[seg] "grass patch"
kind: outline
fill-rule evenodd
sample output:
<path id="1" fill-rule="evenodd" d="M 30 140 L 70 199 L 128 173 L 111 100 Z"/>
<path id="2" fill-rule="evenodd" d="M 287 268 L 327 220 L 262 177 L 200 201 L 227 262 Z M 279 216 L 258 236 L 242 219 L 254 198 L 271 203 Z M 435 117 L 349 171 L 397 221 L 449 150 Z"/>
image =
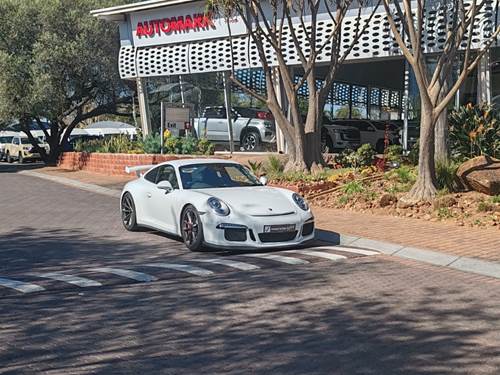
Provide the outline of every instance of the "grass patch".
<path id="1" fill-rule="evenodd" d="M 398 168 L 392 170 L 386 173 L 385 177 L 387 180 L 391 180 L 401 184 L 413 184 L 416 180 L 416 171 L 414 167 L 404 165 Z"/>
<path id="2" fill-rule="evenodd" d="M 445 219 L 454 217 L 453 212 L 447 207 L 443 207 L 438 209 L 437 216 L 441 219 Z"/>
<path id="3" fill-rule="evenodd" d="M 496 195 L 494 196 L 493 196 L 490 198 L 492 203 L 495 204 L 500 204 L 500 195 Z"/>
<path id="4" fill-rule="evenodd" d="M 362 193 L 365 191 L 365 188 L 361 182 L 357 181 L 351 181 L 343 186 L 342 189 L 343 192 L 348 195 L 352 195 Z"/>
<path id="5" fill-rule="evenodd" d="M 486 201 L 482 201 L 478 203 L 477 211 L 480 212 L 491 212 L 495 211 L 495 207 L 496 208 L 494 204 Z"/>

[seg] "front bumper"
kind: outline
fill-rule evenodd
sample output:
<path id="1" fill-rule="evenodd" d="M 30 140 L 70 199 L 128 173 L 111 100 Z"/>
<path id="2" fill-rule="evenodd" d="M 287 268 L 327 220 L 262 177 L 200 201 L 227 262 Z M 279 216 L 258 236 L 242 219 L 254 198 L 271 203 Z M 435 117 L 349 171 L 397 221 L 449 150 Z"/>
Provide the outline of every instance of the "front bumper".
<path id="1" fill-rule="evenodd" d="M 314 217 L 310 211 L 304 211 L 286 215 L 268 216 L 258 216 L 240 215 L 233 213 L 227 216 L 219 216 L 209 212 L 204 213 L 200 216 L 203 224 L 205 244 L 212 247 L 239 249 L 258 248 L 269 248 L 292 247 L 314 239 Z M 286 232 L 274 233 L 266 232 L 265 227 L 272 226 L 284 226 L 294 226 L 294 229 Z"/>

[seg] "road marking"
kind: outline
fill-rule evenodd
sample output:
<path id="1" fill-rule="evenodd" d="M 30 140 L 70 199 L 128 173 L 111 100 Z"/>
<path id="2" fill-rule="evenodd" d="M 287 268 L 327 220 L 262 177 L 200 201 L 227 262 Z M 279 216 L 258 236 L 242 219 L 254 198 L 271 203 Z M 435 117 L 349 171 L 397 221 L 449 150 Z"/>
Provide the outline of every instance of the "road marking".
<path id="1" fill-rule="evenodd" d="M 272 260 L 279 262 L 296 265 L 301 264 L 308 264 L 309 262 L 305 260 L 298 258 L 267 253 L 261 254 L 255 253 L 257 254 L 241 254 L 241 256 L 252 257 L 253 257 Z"/>
<path id="2" fill-rule="evenodd" d="M 139 272 L 123 269 L 107 267 L 103 267 L 97 268 L 90 269 L 90 271 L 114 274 L 120 276 L 121 276 L 142 282 L 148 282 L 155 281 L 158 279 L 151 275 L 145 273 Z"/>
<path id="3" fill-rule="evenodd" d="M 381 253 L 376 251 L 375 251 L 352 248 L 340 246 L 323 246 L 319 247 L 315 247 L 310 249 L 313 250 L 328 250 L 339 251 L 357 254 L 366 255 L 368 256 L 373 255 L 378 255 Z"/>
<path id="4" fill-rule="evenodd" d="M 225 259 L 197 259 L 194 261 L 199 262 L 203 262 L 223 265 L 237 269 L 246 271 L 259 269 L 261 268 L 255 265 L 243 262 L 236 261 Z"/>
<path id="5" fill-rule="evenodd" d="M 27 283 L 15 280 L 3 278 L 0 278 L 0 286 L 4 286 L 4 287 L 16 290 L 23 293 L 28 293 L 40 291 L 44 291 L 46 289 L 42 287 L 35 284 Z"/>
<path id="6" fill-rule="evenodd" d="M 33 275 L 38 277 L 51 279 L 64 282 L 75 285 L 81 287 L 89 287 L 102 286 L 102 284 L 96 281 L 86 278 L 76 276 L 72 275 L 63 274 L 54 272 L 55 273 L 49 273 L 37 274 Z"/>
<path id="7" fill-rule="evenodd" d="M 211 271 L 206 269 L 194 266 L 186 265 L 182 264 L 160 263 L 149 263 L 151 264 L 146 264 L 143 266 L 151 267 L 155 267 L 175 270 L 185 272 L 199 276 L 207 276 L 212 275 L 215 273 Z"/>
<path id="8" fill-rule="evenodd" d="M 342 255 L 327 253 L 328 252 L 309 250 L 291 250 L 288 252 L 291 252 L 310 256 L 322 258 L 327 259 L 334 261 L 337 261 L 347 259 L 347 257 Z"/>

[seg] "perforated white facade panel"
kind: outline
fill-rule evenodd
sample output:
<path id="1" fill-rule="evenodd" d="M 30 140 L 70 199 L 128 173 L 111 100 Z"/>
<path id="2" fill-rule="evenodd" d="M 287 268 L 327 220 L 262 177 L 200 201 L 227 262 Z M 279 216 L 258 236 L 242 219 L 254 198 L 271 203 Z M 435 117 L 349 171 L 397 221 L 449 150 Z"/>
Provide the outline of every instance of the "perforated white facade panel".
<path id="1" fill-rule="evenodd" d="M 242 69 L 263 67 L 256 46 L 249 36 L 242 36 L 231 39 L 218 39 L 160 46 L 136 48 L 129 46 L 120 49 L 120 74 L 122 78 L 128 78 L 213 72 L 230 70 L 234 64 L 235 69 Z M 347 60 L 377 58 L 401 55 L 401 53 L 392 34 L 385 12 L 381 12 L 374 15 L 366 30 L 348 56 Z M 447 17 L 449 9 L 442 6 L 427 10 L 424 18 L 425 30 L 422 40 L 426 53 L 441 51 L 445 41 L 445 27 L 447 22 L 451 22 Z M 495 15 L 497 4 L 496 0 L 485 0 L 486 4 L 477 18 L 473 41 L 474 48 L 478 48 L 491 33 L 494 27 Z M 348 48 L 356 36 L 358 24 L 361 28 L 370 16 L 362 15 L 359 19 L 356 15 L 346 17 L 344 21 L 341 44 L 341 53 Z M 283 32 L 282 48 L 287 65 L 299 65 L 300 60 L 288 26 L 284 26 Z M 334 25 L 332 20 L 319 20 L 317 28 L 317 46 L 322 45 L 332 32 Z M 307 37 L 302 25 L 296 24 L 294 29 L 307 58 L 310 53 Z M 272 47 L 266 42 L 265 54 L 269 65 L 277 65 L 277 60 Z M 318 61 L 326 63 L 330 61 L 332 47 L 329 43 L 318 56 Z M 311 24 L 305 24 L 306 30 Z"/>
<path id="2" fill-rule="evenodd" d="M 132 78 L 137 77 L 136 64 L 136 50 L 134 46 L 121 46 L 119 53 L 119 73 L 122 79 L 128 79 Z"/>

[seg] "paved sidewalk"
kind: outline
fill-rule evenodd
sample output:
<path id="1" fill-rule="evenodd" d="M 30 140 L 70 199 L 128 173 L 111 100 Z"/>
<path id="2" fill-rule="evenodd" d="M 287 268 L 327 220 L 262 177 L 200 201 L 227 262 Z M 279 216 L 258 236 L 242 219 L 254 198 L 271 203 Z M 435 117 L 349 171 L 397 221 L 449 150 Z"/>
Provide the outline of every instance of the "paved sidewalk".
<path id="1" fill-rule="evenodd" d="M 457 226 L 452 224 L 437 222 L 430 222 L 418 219 L 396 217 L 390 216 L 366 214 L 335 209 L 315 207 L 314 211 L 316 219 L 317 227 L 326 230 L 358 237 L 362 237 L 404 245 L 431 249 L 459 256 L 463 256 L 492 261 L 500 261 L 500 230 L 496 228 L 483 229 Z"/>
<path id="2" fill-rule="evenodd" d="M 339 233 L 343 235 L 366 238 L 401 245 L 394 248 L 411 247 L 429 249 L 461 257 L 466 257 L 489 261 L 500 262 L 500 228 L 492 228 L 484 229 L 465 227 L 459 227 L 453 224 L 438 222 L 429 222 L 419 219 L 367 214 L 327 208 L 313 207 L 317 227 L 325 231 Z M 42 174 L 76 180 L 88 184 L 93 184 L 110 189 L 121 189 L 124 184 L 135 177 L 108 176 L 79 171 L 69 171 L 56 168 L 42 168 L 35 171 Z"/>

